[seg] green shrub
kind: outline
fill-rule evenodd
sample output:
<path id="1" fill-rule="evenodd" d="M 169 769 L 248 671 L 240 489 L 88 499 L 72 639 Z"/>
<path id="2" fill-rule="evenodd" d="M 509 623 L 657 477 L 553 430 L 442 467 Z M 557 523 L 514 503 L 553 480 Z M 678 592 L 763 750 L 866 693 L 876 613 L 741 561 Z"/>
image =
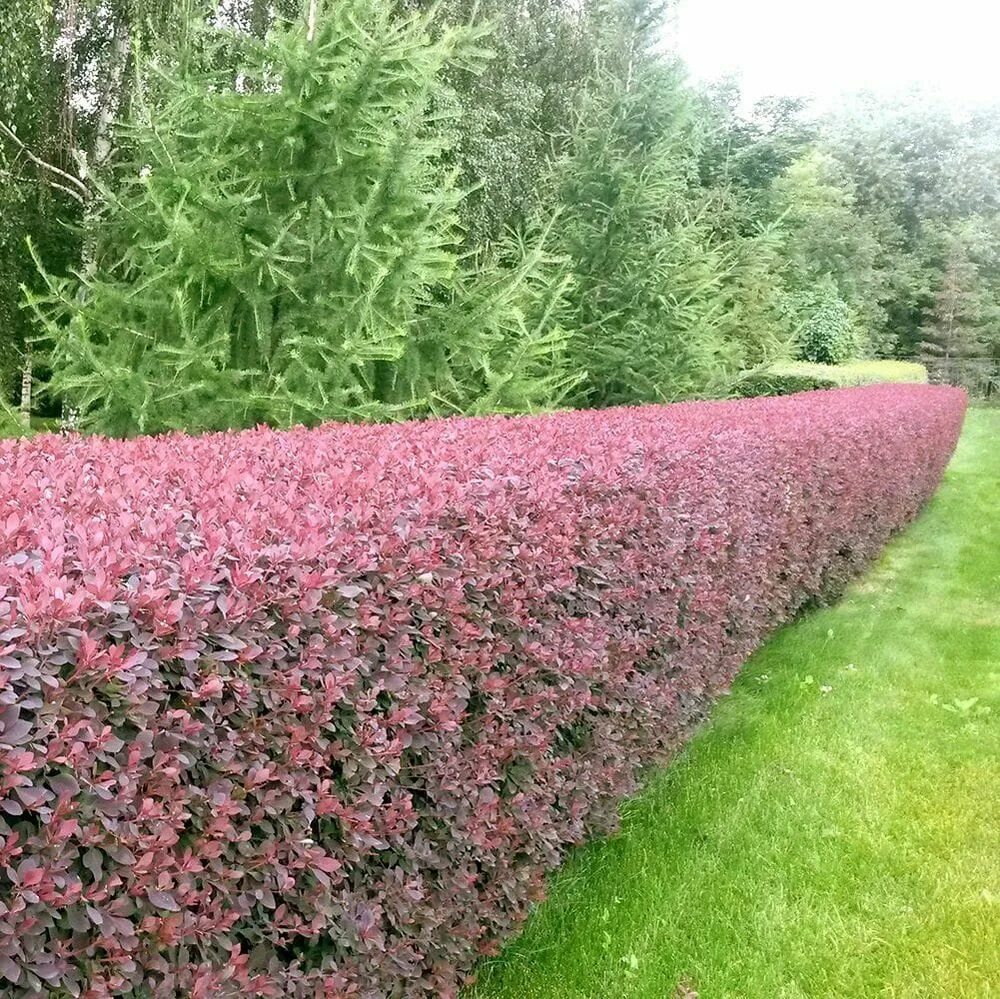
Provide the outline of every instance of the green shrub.
<path id="1" fill-rule="evenodd" d="M 800 358 L 805 361 L 826 364 L 841 364 L 855 355 L 857 346 L 852 314 L 850 308 L 840 295 L 833 282 L 820 284 L 815 291 L 796 296 L 795 308 L 800 317 L 798 340 Z"/>
<path id="2" fill-rule="evenodd" d="M 922 364 L 902 361 L 856 361 L 844 364 L 834 365 L 806 362 L 784 362 L 750 373 L 738 385 L 739 394 L 745 396 L 783 395 L 818 389 L 856 386 L 889 382 L 928 383 L 927 370 Z"/>

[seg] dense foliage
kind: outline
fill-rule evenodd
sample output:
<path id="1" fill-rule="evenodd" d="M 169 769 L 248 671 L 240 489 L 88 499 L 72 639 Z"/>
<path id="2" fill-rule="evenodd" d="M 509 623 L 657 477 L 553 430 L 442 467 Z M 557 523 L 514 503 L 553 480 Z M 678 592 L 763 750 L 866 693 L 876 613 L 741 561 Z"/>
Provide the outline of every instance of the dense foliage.
<path id="1" fill-rule="evenodd" d="M 33 300 L 53 343 L 54 388 L 82 408 L 83 424 L 116 433 L 308 422 L 329 418 L 380 418 L 447 407 L 451 411 L 526 409 L 553 399 L 562 340 L 550 301 L 561 293 L 561 279 L 546 272 L 544 255 L 530 248 L 486 271 L 467 269 L 458 260 L 455 212 L 461 196 L 441 174 L 442 132 L 431 127 L 429 97 L 444 67 L 475 65 L 474 30 L 449 29 L 431 42 L 427 15 L 396 19 L 384 4 L 357 0 L 336 5 L 313 31 L 299 24 L 269 34 L 267 43 L 248 44 L 239 65 L 240 87 L 231 86 L 232 68 L 191 70 L 161 79 L 159 104 L 124 134 L 131 156 L 119 162 L 93 228 L 95 268 L 78 280 L 51 283 L 51 295 Z M 222 61 L 209 51 L 201 57 L 209 67 Z"/>
<path id="2" fill-rule="evenodd" d="M 0 196 L 0 378 L 13 401 L 25 363 L 44 381 L 43 405 L 80 411 L 81 425 L 113 433 L 354 419 L 381 420 L 430 413 L 520 412 L 566 404 L 593 406 L 730 394 L 755 370 L 792 359 L 923 358 L 936 377 L 971 383 L 965 372 L 1000 369 L 999 112 L 986 109 L 964 119 L 920 97 L 899 104 L 860 98 L 822 119 L 795 99 L 771 99 L 747 114 L 733 85 L 696 90 L 663 47 L 662 7 L 647 0 L 550 0 L 425 3 L 421 0 L 129 2 L 16 0 L 0 16 L 9 41 L 0 57 Z M 23 283 L 35 300 L 36 315 L 21 308 Z"/>
<path id="3" fill-rule="evenodd" d="M 511 932 L 566 849 L 610 825 L 642 766 L 675 747 L 766 632 L 808 602 L 835 594 L 930 494 L 952 449 L 965 402 L 959 392 L 906 386 L 785 400 L 356 427 L 415 415 L 529 413 L 570 404 L 589 408 L 868 381 L 851 357 L 918 356 L 956 380 L 1000 355 L 995 153 L 1000 117 L 964 124 L 926 109 L 867 107 L 813 123 L 795 101 L 770 101 L 747 120 L 732 89 L 698 92 L 661 48 L 662 9 L 646 0 L 489 0 L 475 15 L 465 0 L 10 0 L 0 19 L 0 438 L 29 431 L 33 385 L 70 423 L 132 441 L 70 435 L 0 444 L 0 973 L 5 995 L 359 997 L 452 996 L 472 962 Z M 169 434 L 335 421 L 319 431 Z"/>
<path id="4" fill-rule="evenodd" d="M 63 271 L 79 251 L 79 241 L 68 234 L 63 223 L 79 220 L 80 206 L 71 187 L 57 174 L 29 157 L 33 156 L 61 171 L 73 168 L 65 142 L 66 133 L 75 126 L 59 102 L 60 68 L 54 60 L 39 59 L 39 54 L 51 50 L 55 42 L 55 25 L 45 17 L 35 0 L 13 0 L 0 6 L 0 150 L 0 400 L 9 401 L 20 384 L 20 372 L 27 359 L 26 345 L 31 335 L 29 319 L 21 308 L 21 285 L 37 282 L 34 264 L 26 250 L 26 238 L 31 235 L 50 268 Z"/>
<path id="5" fill-rule="evenodd" d="M 793 298 L 800 323 L 797 341 L 799 354 L 804 361 L 826 364 L 840 364 L 857 355 L 850 307 L 839 294 L 835 284 L 831 279 L 825 278 L 820 280 L 812 291 L 801 292 Z"/>
<path id="6" fill-rule="evenodd" d="M 115 440 L 73 435 L 0 445 L 0 968 L 10 999 L 39 995 L 243 997 L 453 996 L 462 972 L 512 930 L 568 848 L 615 824 L 619 799 L 634 788 L 640 768 L 675 747 L 766 634 L 809 602 L 832 597 L 919 508 L 937 485 L 961 425 L 966 397 L 949 387 L 885 386 L 773 399 L 486 419 Z"/>
<path id="7" fill-rule="evenodd" d="M 587 376 L 578 394 L 581 404 L 596 406 L 697 394 L 725 363 L 724 312 L 721 299 L 725 263 L 722 253 L 711 245 L 705 224 L 694 215 L 690 189 L 697 162 L 697 137 L 675 69 L 652 60 L 634 67 L 630 79 L 600 78 L 584 97 L 570 151 L 560 166 L 560 202 L 565 206 L 559 220 L 560 247 L 567 256 L 574 281 L 568 293 L 574 356 Z"/>

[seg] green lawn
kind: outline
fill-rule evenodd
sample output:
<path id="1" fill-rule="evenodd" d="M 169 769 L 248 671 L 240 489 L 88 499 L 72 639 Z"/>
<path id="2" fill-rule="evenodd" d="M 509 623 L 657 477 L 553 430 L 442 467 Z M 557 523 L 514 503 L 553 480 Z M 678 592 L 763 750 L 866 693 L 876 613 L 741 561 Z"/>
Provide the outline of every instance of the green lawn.
<path id="1" fill-rule="evenodd" d="M 593 997 L 791 999 L 799 997 L 953 999 L 1000 996 L 1000 410 L 972 410 L 961 445 L 940 492 L 917 523 L 892 544 L 881 562 L 837 604 L 786 628 L 748 663 L 731 696 L 718 705 L 711 723 L 626 811 L 623 832 L 617 839 L 581 850 L 554 879 L 550 897 L 500 958 L 481 967 L 474 999 Z"/>

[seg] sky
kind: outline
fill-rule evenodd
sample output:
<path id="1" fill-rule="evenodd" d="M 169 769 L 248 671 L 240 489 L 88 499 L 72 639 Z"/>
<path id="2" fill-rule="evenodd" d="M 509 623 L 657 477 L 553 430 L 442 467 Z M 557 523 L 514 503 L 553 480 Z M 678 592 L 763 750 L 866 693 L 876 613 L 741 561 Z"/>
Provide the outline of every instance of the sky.
<path id="1" fill-rule="evenodd" d="M 791 95 L 812 97 L 821 109 L 835 105 L 838 95 L 866 90 L 890 96 L 918 86 L 941 101 L 964 106 L 1000 100 L 1000 2 L 994 0 L 780 0 L 679 0 L 671 32 L 678 50 L 696 79 L 708 82 L 733 73 L 742 79 L 747 105 L 764 96 Z"/>

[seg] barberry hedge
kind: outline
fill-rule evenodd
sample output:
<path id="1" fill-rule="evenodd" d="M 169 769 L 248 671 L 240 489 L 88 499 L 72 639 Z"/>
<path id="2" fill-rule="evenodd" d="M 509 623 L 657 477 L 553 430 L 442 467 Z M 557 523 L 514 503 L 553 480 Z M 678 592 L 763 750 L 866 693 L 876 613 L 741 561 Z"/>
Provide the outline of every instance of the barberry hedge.
<path id="1" fill-rule="evenodd" d="M 0 443 L 0 980 L 4 996 L 353 997 L 451 996 L 476 959 L 510 934 L 570 846 L 614 827 L 619 800 L 634 790 L 642 767 L 672 751 L 767 633 L 806 605 L 835 594 L 932 495 L 955 443 L 966 401 L 956 389 L 882 385 L 783 398 L 507 418 L 115 441 L 69 437 Z"/>

